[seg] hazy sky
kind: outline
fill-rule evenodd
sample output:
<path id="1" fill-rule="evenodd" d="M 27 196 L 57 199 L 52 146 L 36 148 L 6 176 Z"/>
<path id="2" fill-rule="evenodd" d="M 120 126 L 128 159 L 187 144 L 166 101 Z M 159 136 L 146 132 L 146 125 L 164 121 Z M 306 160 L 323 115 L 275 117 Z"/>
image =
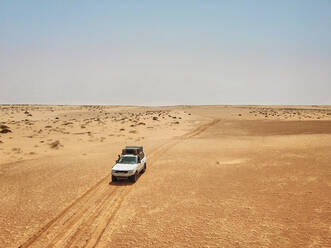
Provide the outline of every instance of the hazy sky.
<path id="1" fill-rule="evenodd" d="M 85 104 L 130 104 L 153 105 L 196 104 L 331 104 L 331 0 L 279 0 L 241 1 L 233 0 L 145 1 L 85 1 L 53 0 L 46 1 L 0 0 L 0 103 Z"/>

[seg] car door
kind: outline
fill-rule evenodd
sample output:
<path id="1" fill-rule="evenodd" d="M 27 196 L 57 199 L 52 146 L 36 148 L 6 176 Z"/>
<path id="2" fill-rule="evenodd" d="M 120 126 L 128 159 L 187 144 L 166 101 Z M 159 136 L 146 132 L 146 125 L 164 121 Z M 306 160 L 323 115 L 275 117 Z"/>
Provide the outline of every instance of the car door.
<path id="1" fill-rule="evenodd" d="M 140 159 L 140 163 L 141 161 L 140 165 L 140 169 L 141 171 L 144 167 L 145 160 L 145 156 L 143 152 L 142 151 L 139 155 Z"/>
<path id="2" fill-rule="evenodd" d="M 143 168 L 144 166 L 144 165 L 146 162 L 146 157 L 144 152 L 142 152 L 143 156 L 142 163 Z"/>

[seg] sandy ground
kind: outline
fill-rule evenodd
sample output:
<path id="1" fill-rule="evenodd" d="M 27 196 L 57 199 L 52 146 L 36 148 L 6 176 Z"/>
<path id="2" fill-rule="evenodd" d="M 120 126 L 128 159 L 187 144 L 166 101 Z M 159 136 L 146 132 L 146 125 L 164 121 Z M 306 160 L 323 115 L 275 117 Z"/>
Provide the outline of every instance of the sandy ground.
<path id="1" fill-rule="evenodd" d="M 19 106 L 2 105 L 0 109 L 0 247 L 331 247 L 331 106 L 186 106 L 164 107 L 56 106 Z M 124 145 L 143 145 L 147 156 L 147 171 L 133 184 L 127 181 L 111 182 L 109 173 L 120 150 Z"/>

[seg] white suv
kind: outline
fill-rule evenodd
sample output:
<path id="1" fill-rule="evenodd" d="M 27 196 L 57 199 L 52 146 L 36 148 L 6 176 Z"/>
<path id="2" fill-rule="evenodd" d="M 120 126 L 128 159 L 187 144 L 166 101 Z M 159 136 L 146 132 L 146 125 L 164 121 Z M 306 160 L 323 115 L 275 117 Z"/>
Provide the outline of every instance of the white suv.
<path id="1" fill-rule="evenodd" d="M 143 151 L 142 151 L 137 155 L 131 154 L 121 155 L 119 159 L 120 160 L 117 160 L 115 165 L 113 166 L 111 174 L 112 174 L 112 182 L 116 181 L 121 178 L 127 178 L 132 182 L 136 182 L 136 181 L 138 177 L 139 173 L 144 173 L 146 169 L 146 157 Z"/>

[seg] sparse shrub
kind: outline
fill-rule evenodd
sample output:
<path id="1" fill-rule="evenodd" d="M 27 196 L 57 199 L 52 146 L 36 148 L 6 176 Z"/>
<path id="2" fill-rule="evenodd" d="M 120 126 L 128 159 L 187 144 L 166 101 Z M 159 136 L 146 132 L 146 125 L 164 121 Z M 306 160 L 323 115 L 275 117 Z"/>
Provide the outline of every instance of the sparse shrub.
<path id="1" fill-rule="evenodd" d="M 21 148 L 14 148 L 11 150 L 17 153 L 21 153 L 22 152 Z"/>
<path id="2" fill-rule="evenodd" d="M 2 129 L 1 131 L 0 129 L 0 133 L 2 133 L 3 134 L 13 132 L 9 129 Z"/>
<path id="3" fill-rule="evenodd" d="M 62 146 L 64 146 L 59 143 L 61 142 L 57 140 L 55 141 L 51 143 L 50 142 L 50 147 L 53 149 L 57 149 Z"/>

